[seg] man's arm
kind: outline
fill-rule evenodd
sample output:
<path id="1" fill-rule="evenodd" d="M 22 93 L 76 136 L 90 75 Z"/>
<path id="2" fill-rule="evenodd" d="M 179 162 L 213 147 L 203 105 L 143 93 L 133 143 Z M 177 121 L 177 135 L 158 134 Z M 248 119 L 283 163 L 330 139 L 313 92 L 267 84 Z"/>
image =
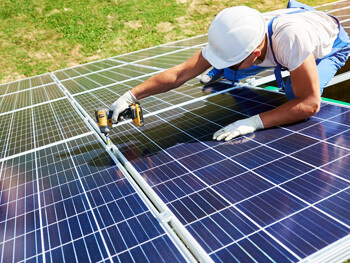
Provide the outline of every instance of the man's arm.
<path id="1" fill-rule="evenodd" d="M 132 104 L 145 97 L 156 94 L 165 92 L 178 87 L 187 81 L 195 77 L 203 72 L 211 66 L 208 61 L 204 59 L 202 55 L 202 51 L 199 51 L 186 61 L 179 65 L 173 67 L 150 78 L 141 84 L 135 87 L 124 94 L 110 106 L 110 109 L 113 113 L 112 118 L 115 123 L 117 123 L 119 114 L 129 107 Z"/>
<path id="2" fill-rule="evenodd" d="M 274 109 L 246 119 L 240 120 L 228 125 L 216 132 L 213 136 L 213 140 L 220 140 L 224 139 L 227 141 L 239 136 L 248 134 L 260 129 L 272 127 L 280 125 L 292 123 L 313 116 L 319 109 L 321 100 L 320 95 L 320 88 L 318 72 L 313 54 L 310 54 L 302 64 L 295 70 L 290 72 L 290 74 L 293 90 L 296 98 Z"/>
<path id="3" fill-rule="evenodd" d="M 156 94 L 165 92 L 178 87 L 187 81 L 197 76 L 203 72 L 211 66 L 208 61 L 204 59 L 202 55 L 202 51 L 199 51 L 186 61 L 179 65 L 173 67 L 150 78 L 141 84 L 131 89 L 132 93 L 138 100 L 148 96 Z"/>
<path id="4" fill-rule="evenodd" d="M 294 93 L 296 98 L 272 110 L 259 114 L 265 129 L 266 128 L 273 127 L 279 125 L 288 124 L 311 117 L 319 110 L 321 100 L 320 93 L 320 88 L 318 72 L 313 54 L 310 54 L 302 64 L 295 70 L 290 72 L 290 76 Z"/>

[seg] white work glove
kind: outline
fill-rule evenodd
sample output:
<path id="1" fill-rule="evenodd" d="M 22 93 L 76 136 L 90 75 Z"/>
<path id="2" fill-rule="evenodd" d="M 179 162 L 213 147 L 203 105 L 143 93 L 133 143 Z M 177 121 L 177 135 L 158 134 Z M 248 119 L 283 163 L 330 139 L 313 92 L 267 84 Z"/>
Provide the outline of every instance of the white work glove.
<path id="1" fill-rule="evenodd" d="M 259 129 L 264 129 L 264 127 L 259 115 L 256 115 L 247 119 L 239 120 L 224 127 L 219 130 L 213 135 L 213 139 L 219 141 L 223 139 L 225 139 L 225 141 L 228 141 L 236 137 L 248 134 L 253 132 Z"/>
<path id="2" fill-rule="evenodd" d="M 129 91 L 127 92 L 123 95 L 110 106 L 109 110 L 112 111 L 113 111 L 112 119 L 114 123 L 117 123 L 119 114 L 128 108 L 129 108 L 129 106 L 136 102 L 137 102 L 137 100 L 133 94 Z"/>

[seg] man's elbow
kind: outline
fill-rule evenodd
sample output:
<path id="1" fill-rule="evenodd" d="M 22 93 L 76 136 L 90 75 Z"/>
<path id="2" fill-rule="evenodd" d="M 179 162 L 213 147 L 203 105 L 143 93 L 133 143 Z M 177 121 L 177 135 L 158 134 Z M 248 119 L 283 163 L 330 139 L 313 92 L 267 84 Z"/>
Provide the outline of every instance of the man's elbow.
<path id="1" fill-rule="evenodd" d="M 315 97 L 310 99 L 304 104 L 303 110 L 305 115 L 305 118 L 309 118 L 316 114 L 320 109 L 321 102 L 321 98 L 319 97 Z"/>

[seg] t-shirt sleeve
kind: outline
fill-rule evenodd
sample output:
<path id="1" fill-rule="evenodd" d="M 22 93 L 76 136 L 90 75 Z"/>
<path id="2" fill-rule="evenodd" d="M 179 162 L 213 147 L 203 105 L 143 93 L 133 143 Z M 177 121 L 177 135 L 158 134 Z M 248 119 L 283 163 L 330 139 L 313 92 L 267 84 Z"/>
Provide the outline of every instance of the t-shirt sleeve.
<path id="1" fill-rule="evenodd" d="M 274 48 L 277 61 L 283 66 L 287 68 L 290 71 L 297 69 L 314 50 L 315 48 L 313 44 L 312 37 L 304 28 L 290 26 L 283 29 L 276 35 Z"/>

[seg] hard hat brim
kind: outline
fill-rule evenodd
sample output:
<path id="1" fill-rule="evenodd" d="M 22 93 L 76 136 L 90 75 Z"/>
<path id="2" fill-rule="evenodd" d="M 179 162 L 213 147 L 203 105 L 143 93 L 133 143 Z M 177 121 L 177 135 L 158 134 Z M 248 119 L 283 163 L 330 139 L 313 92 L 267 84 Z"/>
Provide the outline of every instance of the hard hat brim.
<path id="1" fill-rule="evenodd" d="M 216 56 L 211 47 L 209 43 L 202 51 L 202 54 L 205 59 L 214 67 L 218 69 L 223 69 L 235 65 L 230 62 L 223 60 Z M 237 64 L 236 62 L 235 64 Z"/>

